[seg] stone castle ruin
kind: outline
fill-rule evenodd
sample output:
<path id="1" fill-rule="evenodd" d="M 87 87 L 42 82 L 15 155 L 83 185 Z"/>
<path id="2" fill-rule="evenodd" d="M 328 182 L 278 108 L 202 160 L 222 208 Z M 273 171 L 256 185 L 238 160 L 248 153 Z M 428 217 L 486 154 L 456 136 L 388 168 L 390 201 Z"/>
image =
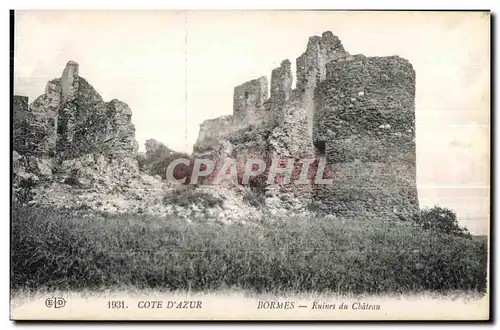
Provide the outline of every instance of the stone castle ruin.
<path id="1" fill-rule="evenodd" d="M 336 36 L 328 31 L 320 36 L 310 36 L 306 51 L 296 59 L 296 88 L 292 90 L 293 78 L 290 61 L 286 59 L 271 74 L 270 94 L 268 79 L 264 76 L 244 83 L 234 88 L 233 116 L 225 116 L 205 121 L 200 127 L 200 133 L 194 149 L 195 155 L 214 158 L 269 157 L 282 156 L 296 158 L 325 157 L 333 179 L 332 185 L 266 187 L 280 197 L 281 202 L 296 206 L 302 202 L 316 201 L 323 211 L 344 216 L 365 214 L 382 215 L 390 217 L 410 215 L 418 209 L 416 182 L 415 117 L 415 73 L 409 61 L 396 56 L 382 57 L 367 57 L 363 55 L 350 55 Z"/>
<path id="2" fill-rule="evenodd" d="M 106 102 L 84 78 L 79 76 L 79 67 L 77 63 L 69 61 L 63 71 L 61 77 L 50 81 L 46 84 L 45 93 L 34 100 L 32 104 L 28 105 L 28 98 L 23 96 L 14 96 L 13 112 L 14 116 L 14 137 L 18 138 L 14 144 L 14 149 L 23 154 L 29 154 L 44 157 L 52 157 L 57 154 L 58 158 L 74 158 L 89 152 L 101 152 L 133 155 L 138 149 L 138 145 L 135 139 L 135 128 L 131 121 L 132 112 L 126 104 L 116 99 Z"/>
<path id="3" fill-rule="evenodd" d="M 234 87 L 233 115 L 207 120 L 201 124 L 198 138 L 193 148 L 193 157 L 214 159 L 221 163 L 228 159 L 244 160 L 250 158 L 269 159 L 279 157 L 297 159 L 325 159 L 334 184 L 327 185 L 266 185 L 258 188 L 265 192 L 265 207 L 285 213 L 303 210 L 313 203 L 323 212 L 343 216 L 371 215 L 392 218 L 410 215 L 418 210 L 416 181 L 415 132 L 415 73 L 409 61 L 396 56 L 372 57 L 348 54 L 338 38 L 328 31 L 319 36 L 310 37 L 305 52 L 296 59 L 296 88 L 292 89 L 293 77 L 290 60 L 283 60 L 278 68 L 272 70 L 270 82 L 263 76 Z M 99 210 L 123 209 L 128 212 L 152 209 L 163 215 L 165 208 L 157 206 L 165 200 L 158 190 L 164 191 L 166 183 L 141 169 L 138 162 L 138 149 L 130 107 L 118 100 L 105 101 L 85 79 L 78 75 L 78 63 L 68 62 L 60 77 L 47 83 L 45 93 L 29 104 L 26 97 L 14 95 L 13 108 L 14 187 L 24 187 L 28 181 L 40 203 L 58 205 L 86 205 Z M 77 182 L 78 191 L 68 186 Z M 113 195 L 112 207 L 106 205 Z M 233 209 L 242 209 L 240 204 Z"/>

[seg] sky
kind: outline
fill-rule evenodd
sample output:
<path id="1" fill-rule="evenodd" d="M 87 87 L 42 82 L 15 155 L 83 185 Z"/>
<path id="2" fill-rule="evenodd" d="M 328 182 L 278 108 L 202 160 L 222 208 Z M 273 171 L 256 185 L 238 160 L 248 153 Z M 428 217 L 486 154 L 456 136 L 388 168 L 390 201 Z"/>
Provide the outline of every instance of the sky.
<path id="1" fill-rule="evenodd" d="M 279 66 L 282 60 L 289 59 L 295 74 L 295 59 L 305 51 L 308 38 L 328 30 L 339 37 L 348 53 L 370 56 L 400 56 L 410 60 L 416 72 L 416 115 L 417 183 L 421 208 L 438 204 L 457 211 L 460 223 L 476 234 L 487 234 L 489 221 L 490 107 L 490 34 L 489 17 L 482 13 L 444 12 L 234 11 L 50 11 L 16 11 L 14 57 L 14 94 L 28 96 L 32 100 L 43 93 L 46 82 L 61 75 L 66 63 L 71 60 L 80 63 L 80 74 L 108 101 L 115 98 L 126 102 L 133 111 L 132 120 L 136 127 L 136 137 L 143 150 L 146 139 L 155 138 L 174 150 L 190 152 L 198 134 L 199 126 L 204 120 L 232 113 L 234 86 L 261 76 L 270 78 L 271 70 Z"/>

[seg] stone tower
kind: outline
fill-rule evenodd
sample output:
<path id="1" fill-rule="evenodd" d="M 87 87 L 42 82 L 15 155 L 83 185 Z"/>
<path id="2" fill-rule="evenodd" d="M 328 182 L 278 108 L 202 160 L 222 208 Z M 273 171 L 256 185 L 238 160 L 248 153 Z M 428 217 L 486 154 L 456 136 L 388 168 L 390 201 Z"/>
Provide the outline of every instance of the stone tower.
<path id="1" fill-rule="evenodd" d="M 293 77 L 289 61 L 284 59 L 279 67 L 272 70 L 269 99 L 267 93 L 268 82 L 264 76 L 235 87 L 233 115 L 206 121 L 201 127 L 196 150 L 215 141 L 213 150 L 225 150 L 222 154 L 236 157 L 240 155 L 265 156 L 275 159 L 318 160 L 326 156 L 328 178 L 333 178 L 333 184 L 289 185 L 280 185 L 276 187 L 265 187 L 272 189 L 278 204 L 298 205 L 314 200 L 324 212 L 346 217 L 376 216 L 385 219 L 405 217 L 418 210 L 416 178 L 415 121 L 415 73 L 411 64 L 406 60 L 396 56 L 382 57 L 369 57 L 349 54 L 344 48 L 341 41 L 330 31 L 309 38 L 305 52 L 296 59 L 296 88 L 292 90 Z"/>
<path id="2" fill-rule="evenodd" d="M 394 217 L 409 215 L 418 210 L 416 181 L 415 118 L 415 72 L 408 61 L 397 56 L 385 57 L 366 57 L 361 54 L 331 61 L 326 67 L 326 78 L 315 90 L 314 142 L 323 144 L 329 165 L 333 172 L 334 183 L 327 187 L 319 187 L 316 196 L 324 202 L 324 206 L 329 212 L 345 216 L 361 214 Z"/>

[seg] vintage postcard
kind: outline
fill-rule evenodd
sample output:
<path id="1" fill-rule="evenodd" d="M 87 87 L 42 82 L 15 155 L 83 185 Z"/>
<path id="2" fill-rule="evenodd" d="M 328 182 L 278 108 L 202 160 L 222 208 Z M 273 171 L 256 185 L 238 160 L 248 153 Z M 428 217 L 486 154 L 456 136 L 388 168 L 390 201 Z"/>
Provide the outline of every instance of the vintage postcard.
<path id="1" fill-rule="evenodd" d="M 11 135 L 11 320 L 488 320 L 490 316 L 490 11 L 312 11 L 12 10 L 13 32 Z"/>

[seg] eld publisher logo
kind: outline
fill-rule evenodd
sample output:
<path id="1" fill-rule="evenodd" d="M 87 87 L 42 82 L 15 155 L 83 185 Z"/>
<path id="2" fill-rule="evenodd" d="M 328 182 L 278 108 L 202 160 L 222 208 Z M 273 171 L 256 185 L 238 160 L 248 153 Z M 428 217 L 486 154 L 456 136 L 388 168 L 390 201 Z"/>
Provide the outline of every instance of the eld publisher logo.
<path id="1" fill-rule="evenodd" d="M 46 307 L 51 308 L 61 308 L 65 306 L 66 305 L 66 301 L 64 298 L 58 297 L 56 297 L 46 298 L 45 303 Z"/>

